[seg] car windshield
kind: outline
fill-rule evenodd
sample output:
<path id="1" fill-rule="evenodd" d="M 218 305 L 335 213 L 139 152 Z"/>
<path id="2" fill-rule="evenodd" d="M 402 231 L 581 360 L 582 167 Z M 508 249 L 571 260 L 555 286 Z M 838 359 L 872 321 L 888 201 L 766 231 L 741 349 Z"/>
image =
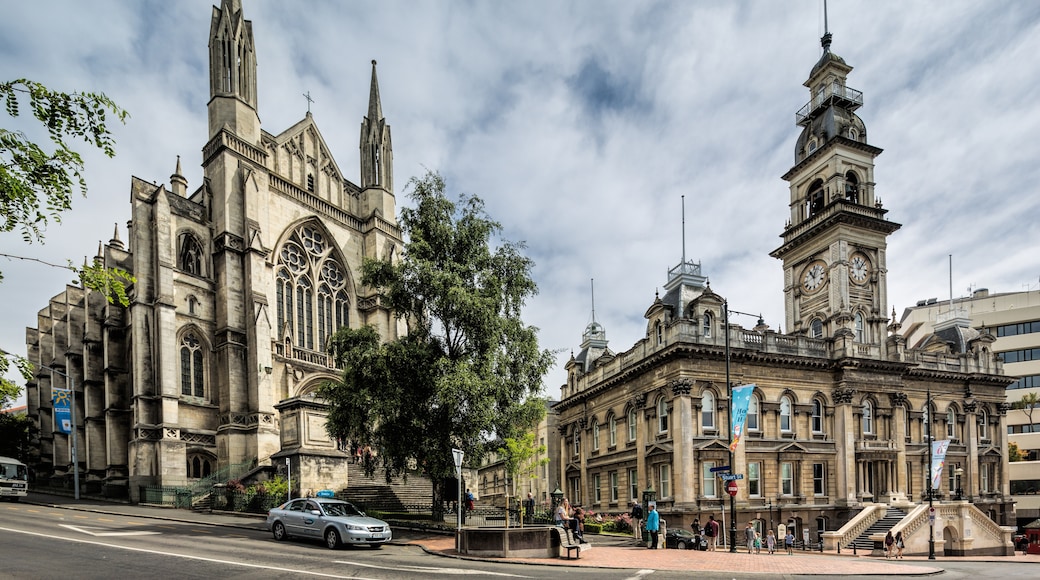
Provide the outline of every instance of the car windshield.
<path id="1" fill-rule="evenodd" d="M 347 516 L 358 516 L 365 515 L 352 504 L 343 502 L 337 502 L 333 503 L 321 503 L 322 507 L 327 515 L 340 517 Z"/>

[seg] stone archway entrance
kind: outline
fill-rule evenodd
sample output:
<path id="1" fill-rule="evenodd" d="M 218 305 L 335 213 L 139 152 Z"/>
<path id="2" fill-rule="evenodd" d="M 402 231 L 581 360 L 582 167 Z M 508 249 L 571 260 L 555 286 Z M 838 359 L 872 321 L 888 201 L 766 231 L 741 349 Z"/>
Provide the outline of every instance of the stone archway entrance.
<path id="1" fill-rule="evenodd" d="M 943 530 L 943 556 L 963 556 L 964 552 L 963 548 L 960 544 L 958 530 L 952 526 L 945 526 Z"/>

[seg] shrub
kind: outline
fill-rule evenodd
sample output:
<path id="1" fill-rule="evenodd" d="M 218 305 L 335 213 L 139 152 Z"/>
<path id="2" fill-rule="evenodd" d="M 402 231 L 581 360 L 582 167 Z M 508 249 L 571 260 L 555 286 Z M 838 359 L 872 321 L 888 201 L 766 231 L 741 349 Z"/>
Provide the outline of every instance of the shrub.
<path id="1" fill-rule="evenodd" d="M 604 526 L 601 524 L 586 521 L 584 525 L 584 532 L 592 534 L 599 534 Z"/>

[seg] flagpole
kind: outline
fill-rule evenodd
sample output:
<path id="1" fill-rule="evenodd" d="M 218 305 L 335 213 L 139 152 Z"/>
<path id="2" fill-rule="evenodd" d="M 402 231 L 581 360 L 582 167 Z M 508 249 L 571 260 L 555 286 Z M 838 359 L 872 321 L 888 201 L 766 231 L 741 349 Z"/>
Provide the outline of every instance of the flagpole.
<path id="1" fill-rule="evenodd" d="M 933 476 L 932 437 L 932 424 L 934 420 L 932 410 L 930 388 L 930 383 L 927 388 L 926 410 L 928 419 L 927 428 L 928 463 L 927 464 L 927 490 L 929 505 L 929 525 L 928 560 L 935 560 L 934 527 L 934 514 L 932 480 Z"/>

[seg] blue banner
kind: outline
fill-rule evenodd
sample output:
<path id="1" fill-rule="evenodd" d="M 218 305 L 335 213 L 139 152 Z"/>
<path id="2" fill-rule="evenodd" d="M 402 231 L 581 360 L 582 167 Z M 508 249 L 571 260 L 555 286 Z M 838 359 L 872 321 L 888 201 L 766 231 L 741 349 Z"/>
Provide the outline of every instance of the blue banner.
<path id="1" fill-rule="evenodd" d="M 732 438 L 730 446 L 730 451 L 735 452 L 742 434 L 752 394 L 756 385 L 754 383 L 733 388 L 732 393 L 732 411 L 733 415 L 732 428 Z"/>
<path id="2" fill-rule="evenodd" d="M 932 442 L 932 461 L 931 470 L 932 484 L 931 486 L 933 490 L 939 489 L 942 470 L 944 466 L 945 456 L 950 444 L 950 439 L 938 440 Z"/>
<path id="3" fill-rule="evenodd" d="M 55 389 L 52 389 L 52 398 L 54 418 L 54 422 L 58 431 L 65 434 L 69 434 L 72 432 L 71 403 L 72 392 L 68 389 Z"/>

